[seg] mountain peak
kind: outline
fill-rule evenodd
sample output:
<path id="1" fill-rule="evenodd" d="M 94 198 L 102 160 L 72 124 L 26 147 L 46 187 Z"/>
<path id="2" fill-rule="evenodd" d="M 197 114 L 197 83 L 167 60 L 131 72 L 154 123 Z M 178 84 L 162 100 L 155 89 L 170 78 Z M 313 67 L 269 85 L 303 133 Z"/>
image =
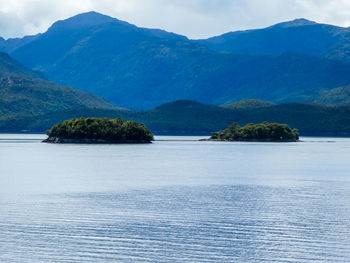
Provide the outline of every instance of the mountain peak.
<path id="1" fill-rule="evenodd" d="M 66 21 L 83 23 L 84 24 L 88 24 L 95 25 L 102 24 L 106 23 L 113 22 L 117 21 L 117 19 L 111 17 L 94 11 L 89 11 L 91 12 L 87 12 L 76 15 L 66 20 Z"/>
<path id="2" fill-rule="evenodd" d="M 73 29 L 80 28 L 82 27 L 97 26 L 109 23 L 116 22 L 116 23 L 129 24 L 125 22 L 124 22 L 106 15 L 104 15 L 94 11 L 89 11 L 91 12 L 82 13 L 69 18 L 64 20 L 60 20 L 56 22 L 52 25 L 50 29 L 66 28 Z"/>
<path id="3" fill-rule="evenodd" d="M 308 20 L 303 18 L 298 18 L 300 19 L 297 19 L 290 21 L 279 23 L 271 27 L 277 27 L 284 28 L 293 27 L 306 26 L 318 24 L 316 22 Z"/>

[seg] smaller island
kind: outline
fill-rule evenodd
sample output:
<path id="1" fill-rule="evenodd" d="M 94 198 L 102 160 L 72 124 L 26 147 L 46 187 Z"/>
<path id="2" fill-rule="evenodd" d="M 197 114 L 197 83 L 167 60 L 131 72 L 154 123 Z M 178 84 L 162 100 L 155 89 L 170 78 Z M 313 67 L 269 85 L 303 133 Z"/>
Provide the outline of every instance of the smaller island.
<path id="1" fill-rule="evenodd" d="M 78 118 L 76 119 L 68 120 L 58 124 L 54 125 L 51 129 L 47 131 L 48 138 L 42 142 L 49 143 L 75 143 L 98 144 L 116 144 L 139 143 L 151 143 L 153 139 L 153 135 L 151 131 L 146 128 L 144 124 L 140 124 L 133 121 L 125 121 L 120 118 L 113 119 L 101 118 Z"/>
<path id="2" fill-rule="evenodd" d="M 235 141 L 272 142 L 295 142 L 299 141 L 299 133 L 298 129 L 291 129 L 289 125 L 285 124 L 264 122 L 259 124 L 248 124 L 242 127 L 237 123 L 233 123 L 227 128 L 221 132 L 217 133 L 213 133 L 209 141 Z"/>

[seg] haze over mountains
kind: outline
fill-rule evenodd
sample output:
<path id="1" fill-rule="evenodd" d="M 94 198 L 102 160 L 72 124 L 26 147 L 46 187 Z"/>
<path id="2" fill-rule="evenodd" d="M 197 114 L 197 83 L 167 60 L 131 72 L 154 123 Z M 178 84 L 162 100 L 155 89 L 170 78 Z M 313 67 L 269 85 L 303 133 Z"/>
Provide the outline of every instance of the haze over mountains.
<path id="1" fill-rule="evenodd" d="M 89 12 L 56 23 L 45 33 L 20 39 L 0 40 L 0 50 L 7 52 L 27 67 L 42 72 L 50 79 L 62 85 L 67 85 L 99 95 L 118 106 L 139 110 L 153 108 L 163 103 L 183 99 L 189 99 L 218 105 L 231 103 L 241 99 L 261 99 L 277 103 L 286 102 L 309 102 L 320 101 L 332 104 L 344 104 L 350 102 L 346 88 L 339 88 L 350 84 L 349 43 L 349 29 L 328 25 L 324 25 L 302 19 L 284 23 L 263 29 L 234 32 L 205 40 L 190 40 L 185 37 L 160 30 L 140 28 L 119 20 L 93 12 Z"/>

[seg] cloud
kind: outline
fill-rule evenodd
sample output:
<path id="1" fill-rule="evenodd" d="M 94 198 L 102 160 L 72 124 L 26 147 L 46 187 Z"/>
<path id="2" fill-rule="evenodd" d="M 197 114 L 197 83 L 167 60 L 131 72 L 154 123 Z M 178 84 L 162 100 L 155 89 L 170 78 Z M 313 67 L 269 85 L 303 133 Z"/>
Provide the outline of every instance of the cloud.
<path id="1" fill-rule="evenodd" d="M 143 27 L 159 28 L 185 35 L 194 38 L 203 38 L 234 30 L 265 27 L 279 22 L 303 17 L 315 21 L 345 26 L 350 26 L 350 1 L 346 0 L 175 0 L 76 0 L 72 1 L 52 0 L 0 0 L 0 35 L 4 37 L 18 37 L 29 34 L 34 34 L 45 31 L 55 20 L 64 19 L 79 13 L 94 10 Z"/>

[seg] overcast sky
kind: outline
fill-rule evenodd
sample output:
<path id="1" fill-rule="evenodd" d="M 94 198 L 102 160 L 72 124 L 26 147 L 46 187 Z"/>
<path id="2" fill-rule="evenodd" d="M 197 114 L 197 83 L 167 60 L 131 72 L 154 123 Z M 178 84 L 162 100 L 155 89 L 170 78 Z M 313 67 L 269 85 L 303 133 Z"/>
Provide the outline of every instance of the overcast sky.
<path id="1" fill-rule="evenodd" d="M 0 36 L 5 38 L 16 37 L 43 32 L 56 20 L 64 19 L 79 13 L 94 10 L 143 27 L 159 28 L 185 35 L 191 38 L 204 38 L 235 30 L 265 27 L 283 21 L 291 20 L 297 18 L 306 18 L 314 21 L 344 26 L 350 26 L 350 0 L 0 0 Z"/>

